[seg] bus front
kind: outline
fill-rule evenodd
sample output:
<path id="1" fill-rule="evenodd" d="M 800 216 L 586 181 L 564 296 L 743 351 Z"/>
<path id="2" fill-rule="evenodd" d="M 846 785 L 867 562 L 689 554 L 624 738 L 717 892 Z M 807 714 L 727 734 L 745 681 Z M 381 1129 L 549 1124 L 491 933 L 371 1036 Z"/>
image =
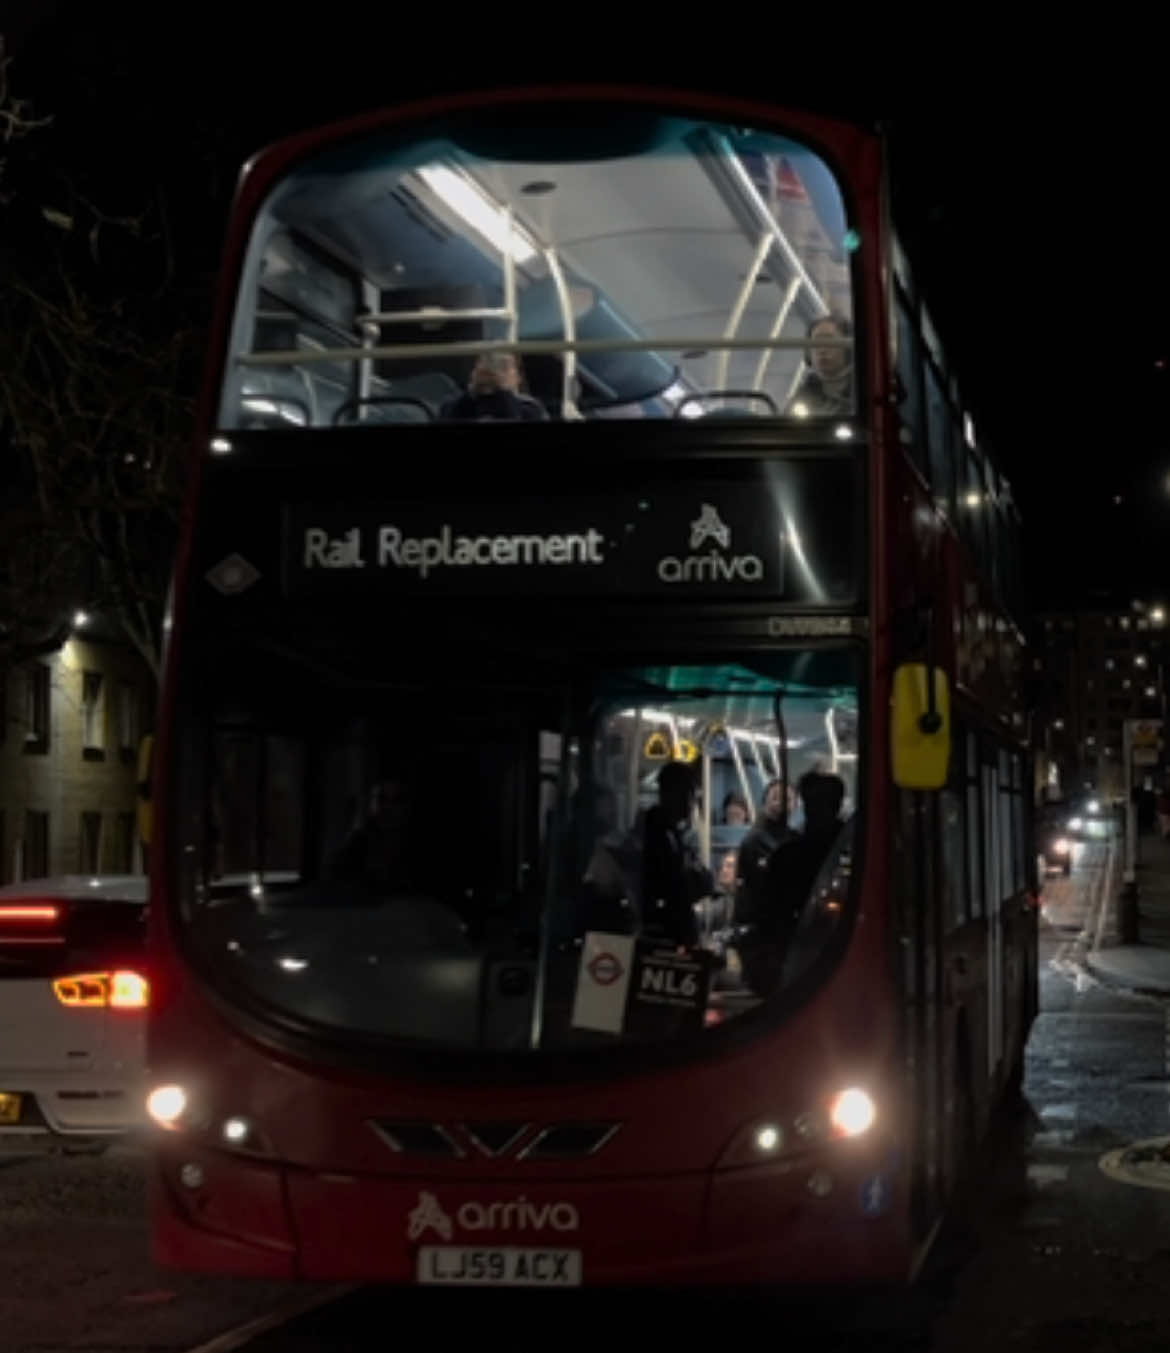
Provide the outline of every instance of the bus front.
<path id="1" fill-rule="evenodd" d="M 888 771 L 871 646 L 869 502 L 877 309 L 878 153 L 858 132 L 763 110 L 586 92 L 430 105 L 315 134 L 265 153 L 245 173 L 228 250 L 224 313 L 171 619 L 153 881 L 158 993 L 151 1040 L 155 1255 L 175 1267 L 321 1279 L 525 1285 L 794 1281 L 901 1276 L 908 1253 L 898 1025 L 886 900 L 886 834 L 871 809 Z"/>

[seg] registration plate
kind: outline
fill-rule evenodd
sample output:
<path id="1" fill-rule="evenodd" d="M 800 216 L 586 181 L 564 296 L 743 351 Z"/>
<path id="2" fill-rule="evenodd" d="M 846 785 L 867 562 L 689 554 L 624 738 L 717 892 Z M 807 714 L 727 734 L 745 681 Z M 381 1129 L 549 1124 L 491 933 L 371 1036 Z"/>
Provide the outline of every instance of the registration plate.
<path id="1" fill-rule="evenodd" d="M 15 1124 L 20 1122 L 22 1097 L 21 1094 L 0 1092 L 0 1124 Z"/>
<path id="2" fill-rule="evenodd" d="M 485 1249 L 462 1247 L 423 1247 L 418 1254 L 417 1281 L 422 1284 L 569 1287 L 581 1286 L 581 1252 L 577 1250 L 522 1248 Z"/>

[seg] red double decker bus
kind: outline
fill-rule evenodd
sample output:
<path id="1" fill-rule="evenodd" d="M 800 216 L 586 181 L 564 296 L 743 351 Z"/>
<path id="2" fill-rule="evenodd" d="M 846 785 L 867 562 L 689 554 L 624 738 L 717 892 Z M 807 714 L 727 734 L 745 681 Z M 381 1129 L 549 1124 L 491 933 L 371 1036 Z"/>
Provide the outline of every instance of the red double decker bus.
<path id="1" fill-rule="evenodd" d="M 149 1037 L 156 1257 L 179 1268 L 316 1279 L 539 1286 L 901 1280 L 912 1273 L 998 1102 L 1020 1072 L 1036 987 L 1015 512 L 1007 485 L 981 449 L 889 223 L 882 144 L 873 134 L 802 113 L 683 93 L 585 88 L 510 92 L 419 103 L 299 137 L 260 154 L 245 171 L 234 210 L 173 602 L 157 765 L 152 916 L 156 993 Z"/>

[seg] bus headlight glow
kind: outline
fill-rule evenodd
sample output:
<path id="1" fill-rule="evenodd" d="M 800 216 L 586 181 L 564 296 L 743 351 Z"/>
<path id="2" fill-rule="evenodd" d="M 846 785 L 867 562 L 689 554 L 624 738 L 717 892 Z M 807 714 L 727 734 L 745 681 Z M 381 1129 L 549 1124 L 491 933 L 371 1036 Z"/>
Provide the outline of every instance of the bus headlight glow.
<path id="1" fill-rule="evenodd" d="M 167 1129 L 176 1129 L 188 1106 L 188 1096 L 182 1086 L 172 1084 L 155 1087 L 149 1094 L 146 1103 L 147 1112 L 157 1125 Z"/>
<path id="2" fill-rule="evenodd" d="M 858 1136 L 866 1132 L 876 1120 L 876 1107 L 872 1099 L 864 1090 L 854 1087 L 839 1092 L 832 1101 L 830 1108 L 830 1119 L 835 1135 L 850 1137 Z"/>

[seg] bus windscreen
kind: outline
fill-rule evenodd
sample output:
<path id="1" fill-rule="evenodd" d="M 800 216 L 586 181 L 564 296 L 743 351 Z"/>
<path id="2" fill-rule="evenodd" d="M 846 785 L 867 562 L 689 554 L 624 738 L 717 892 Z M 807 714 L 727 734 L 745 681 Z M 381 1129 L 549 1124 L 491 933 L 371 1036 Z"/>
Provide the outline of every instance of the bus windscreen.
<path id="1" fill-rule="evenodd" d="M 851 857 L 859 788 L 858 656 L 853 648 L 795 649 L 663 665 L 498 665 L 473 684 L 421 659 L 385 676 L 358 675 L 340 651 L 329 660 L 255 641 L 255 652 L 239 639 L 201 654 L 198 689 L 206 735 L 192 744 L 184 769 L 182 908 L 188 933 L 211 973 L 324 1035 L 446 1048 L 518 1051 L 674 1041 L 764 1009 L 809 976 L 843 931 L 852 906 Z"/>
<path id="2" fill-rule="evenodd" d="M 813 150 L 788 137 L 696 119 L 631 114 L 623 137 L 560 106 L 485 139 L 482 127 L 456 116 L 409 134 L 382 130 L 299 162 L 272 186 L 253 223 L 242 270 L 218 418 L 221 430 L 682 418 L 850 419 L 858 407 L 854 375 L 852 257 L 859 239 L 832 171 Z"/>

